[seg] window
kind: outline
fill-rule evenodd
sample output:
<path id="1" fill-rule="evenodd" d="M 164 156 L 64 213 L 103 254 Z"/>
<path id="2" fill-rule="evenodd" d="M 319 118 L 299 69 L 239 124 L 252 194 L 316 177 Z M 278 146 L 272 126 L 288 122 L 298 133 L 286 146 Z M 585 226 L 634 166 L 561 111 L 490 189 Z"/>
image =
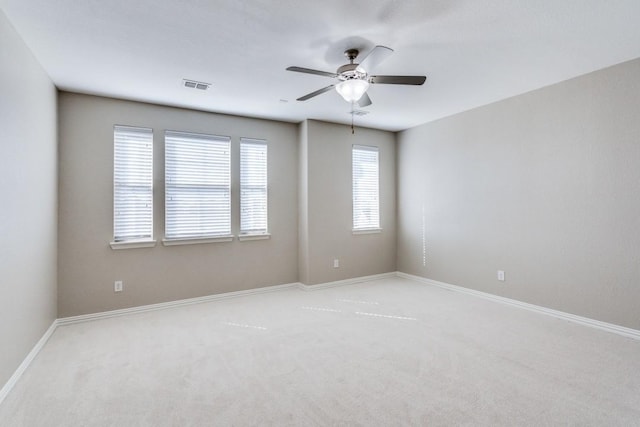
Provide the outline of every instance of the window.
<path id="1" fill-rule="evenodd" d="M 379 155 L 377 147 L 357 145 L 353 145 L 352 154 L 352 180 L 353 202 L 353 230 L 358 231 L 379 230 L 380 226 L 379 215 Z"/>
<path id="2" fill-rule="evenodd" d="M 114 242 L 111 247 L 117 248 L 119 242 L 135 242 L 152 241 L 153 223 L 153 129 L 122 126 L 114 126 Z"/>
<path id="3" fill-rule="evenodd" d="M 230 138 L 218 136 L 170 131 L 165 131 L 165 242 L 169 244 L 171 240 L 218 238 L 223 237 L 227 240 L 231 237 L 230 168 Z"/>
<path id="4" fill-rule="evenodd" d="M 240 204 L 241 208 L 240 225 L 240 233 L 246 235 L 267 234 L 267 228 L 267 144 L 265 140 L 246 139 L 242 138 L 240 146 L 240 179 L 241 187 Z"/>

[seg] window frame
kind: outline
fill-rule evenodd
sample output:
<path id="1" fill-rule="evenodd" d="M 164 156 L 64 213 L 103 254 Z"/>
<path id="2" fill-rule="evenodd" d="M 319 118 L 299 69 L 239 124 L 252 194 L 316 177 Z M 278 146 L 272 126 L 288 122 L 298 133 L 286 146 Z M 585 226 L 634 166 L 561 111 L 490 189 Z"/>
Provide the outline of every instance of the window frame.
<path id="1" fill-rule="evenodd" d="M 240 176 L 240 211 L 239 240 L 256 240 L 270 237 L 269 228 L 269 209 L 268 164 L 268 143 L 265 139 L 247 138 L 240 138 L 240 154 L 239 158 Z M 264 211 L 264 228 L 245 228 L 245 221 L 244 217 L 247 207 L 244 206 L 245 202 L 245 191 L 264 191 L 264 205 L 261 207 Z M 245 161 L 245 153 L 244 148 L 249 146 L 260 147 L 264 147 L 264 163 L 252 165 Z M 257 168 L 258 170 L 263 169 L 264 173 L 257 177 L 258 180 L 263 179 L 263 182 L 258 185 L 250 185 L 245 182 L 245 167 L 252 166 Z"/>
<path id="2" fill-rule="evenodd" d="M 352 144 L 352 234 L 365 234 L 380 233 L 382 230 L 381 226 L 380 203 L 380 151 L 379 147 L 359 144 Z M 370 176 L 357 175 L 359 169 L 361 173 L 365 164 L 357 165 L 356 163 L 359 157 L 358 153 L 375 153 L 375 180 Z M 366 197 L 365 190 L 357 191 L 361 180 L 369 181 L 362 184 L 365 185 L 370 185 L 375 181 L 375 188 L 374 203 L 359 200 L 360 197 Z M 358 213 L 367 209 L 367 205 L 375 206 L 374 220 L 365 224 L 361 224 L 362 220 L 357 217 Z"/>
<path id="3" fill-rule="evenodd" d="M 154 187 L 153 182 L 153 128 L 124 125 L 113 125 L 113 132 L 113 236 L 113 240 L 109 243 L 112 249 L 142 248 L 155 246 L 156 242 L 153 238 L 154 231 L 153 196 Z M 140 221 L 149 223 L 139 228 L 140 234 L 127 236 L 127 227 L 120 222 L 121 211 L 128 208 L 129 211 L 135 208 L 135 202 L 127 202 L 127 198 L 137 197 L 142 198 L 148 197 L 148 201 L 144 202 L 148 204 L 140 216 L 148 216 Z M 138 142 L 139 146 L 126 147 L 122 144 Z"/>
<path id="4" fill-rule="evenodd" d="M 227 242 L 233 240 L 232 227 L 231 138 L 227 136 L 171 130 L 165 130 L 165 226 L 163 242 L 165 246 L 188 244 Z M 173 203 L 172 197 L 183 197 L 183 208 L 189 204 L 202 205 L 213 204 L 210 208 L 182 213 L 183 218 L 175 217 L 169 209 L 179 210 L 180 202 Z M 188 227 L 180 227 L 177 223 L 189 220 L 195 221 L 192 229 L 197 230 L 197 223 L 208 222 L 212 232 L 197 234 L 187 232 Z M 210 210 L 221 207 L 226 211 L 223 218 L 225 229 L 215 231 L 218 219 Z M 220 193 L 227 203 L 216 205 Z M 181 143 L 191 146 L 180 151 L 178 148 Z M 222 167 L 209 169 L 222 162 Z M 211 147 L 206 147 L 207 142 L 213 143 Z M 198 198 L 199 193 L 202 197 Z"/>

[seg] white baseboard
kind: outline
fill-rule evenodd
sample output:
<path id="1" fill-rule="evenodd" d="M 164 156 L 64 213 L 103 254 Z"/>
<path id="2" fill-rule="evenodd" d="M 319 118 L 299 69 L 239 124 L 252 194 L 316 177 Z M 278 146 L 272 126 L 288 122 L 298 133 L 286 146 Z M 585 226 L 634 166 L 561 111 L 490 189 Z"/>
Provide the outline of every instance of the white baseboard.
<path id="1" fill-rule="evenodd" d="M 270 286 L 253 289 L 216 294 L 193 298 L 141 306 L 95 313 L 70 317 L 61 318 L 57 320 L 58 325 L 61 326 L 83 322 L 107 318 L 140 313 L 196 304 L 263 293 L 278 291 L 285 289 L 299 289 L 300 283 L 294 283 Z"/>
<path id="2" fill-rule="evenodd" d="M 0 404 L 1 404 L 23 374 L 44 346 L 57 327 L 57 320 L 54 320 L 51 325 L 22 362 L 13 374 L 0 390 Z"/>
<path id="3" fill-rule="evenodd" d="M 389 272 L 387 273 L 378 274 L 374 275 L 364 276 L 336 281 L 323 283 L 322 284 L 308 285 L 300 283 L 298 284 L 299 288 L 305 291 L 312 291 L 335 287 L 348 285 L 370 281 L 383 279 L 396 277 L 396 272 Z"/>
<path id="4" fill-rule="evenodd" d="M 386 278 L 396 277 L 396 272 L 391 272 L 380 274 L 360 277 L 331 282 L 315 285 L 305 285 L 298 282 L 252 289 L 204 296 L 200 297 L 134 307 L 62 318 L 57 320 L 57 324 L 61 326 L 83 322 L 113 317 L 159 310 L 226 299 L 269 292 L 279 291 L 285 289 L 299 289 L 307 291 L 316 290 L 345 285 Z"/>
<path id="5" fill-rule="evenodd" d="M 397 277 L 405 278 L 446 289 L 475 296 L 509 305 L 544 314 L 583 325 L 613 333 L 638 340 L 640 340 L 640 330 L 625 327 L 584 317 L 552 309 L 508 298 L 495 295 L 434 280 L 401 272 L 397 272 Z"/>

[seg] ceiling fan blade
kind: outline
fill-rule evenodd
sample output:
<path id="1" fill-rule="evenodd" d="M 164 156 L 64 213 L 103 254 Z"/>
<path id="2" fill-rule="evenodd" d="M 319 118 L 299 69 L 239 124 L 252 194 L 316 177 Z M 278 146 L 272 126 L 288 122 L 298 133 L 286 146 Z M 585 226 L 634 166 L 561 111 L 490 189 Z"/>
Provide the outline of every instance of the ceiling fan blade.
<path id="1" fill-rule="evenodd" d="M 370 84 L 389 84 L 412 85 L 422 85 L 426 80 L 426 76 L 399 76 L 384 75 L 380 76 L 371 76 L 369 80 Z"/>
<path id="2" fill-rule="evenodd" d="M 334 78 L 338 76 L 336 73 L 327 72 L 319 70 L 310 69 L 301 67 L 292 66 L 285 69 L 289 71 L 291 71 L 312 74 Z"/>
<path id="3" fill-rule="evenodd" d="M 297 99 L 297 101 L 305 101 L 311 98 L 324 93 L 334 88 L 335 86 L 336 85 L 331 85 L 329 86 L 328 86 L 308 94 Z"/>
<path id="4" fill-rule="evenodd" d="M 366 92 L 362 96 L 357 103 L 359 106 L 360 107 L 364 107 L 368 106 L 372 104 L 372 102 L 370 98 Z"/>
<path id="5" fill-rule="evenodd" d="M 366 57 L 363 58 L 358 67 L 358 69 L 363 70 L 366 72 L 369 72 L 386 59 L 394 52 L 393 49 L 383 46 L 378 45 L 373 48 Z"/>

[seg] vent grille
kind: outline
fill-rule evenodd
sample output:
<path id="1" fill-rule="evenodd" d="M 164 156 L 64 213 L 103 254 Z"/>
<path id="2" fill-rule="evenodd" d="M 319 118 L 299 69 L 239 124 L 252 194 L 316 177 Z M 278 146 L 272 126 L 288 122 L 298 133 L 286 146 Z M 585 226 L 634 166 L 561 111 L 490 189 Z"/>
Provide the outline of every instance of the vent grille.
<path id="1" fill-rule="evenodd" d="M 185 79 L 183 79 L 183 83 L 184 87 L 193 89 L 204 90 L 208 90 L 211 85 L 210 83 L 203 82 Z"/>

